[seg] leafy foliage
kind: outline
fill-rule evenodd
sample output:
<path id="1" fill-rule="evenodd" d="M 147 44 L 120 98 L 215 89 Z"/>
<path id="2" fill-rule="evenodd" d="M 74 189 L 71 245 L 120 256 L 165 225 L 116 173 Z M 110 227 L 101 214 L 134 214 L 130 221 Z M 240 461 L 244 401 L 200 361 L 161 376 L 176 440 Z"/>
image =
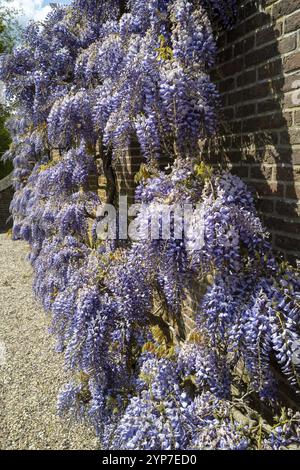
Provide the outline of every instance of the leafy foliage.
<path id="1" fill-rule="evenodd" d="M 246 397 L 256 397 L 278 410 L 280 405 L 275 386 L 277 372 L 285 375 L 294 389 L 299 391 L 299 366 L 295 360 L 293 346 L 299 339 L 299 273 L 275 260 L 265 231 L 256 213 L 252 196 L 242 181 L 228 172 L 212 170 L 199 160 L 199 141 L 216 132 L 217 89 L 210 79 L 209 69 L 214 63 L 216 48 L 211 22 L 217 20 L 229 27 L 235 8 L 235 0 L 131 0 L 124 2 L 74 0 L 69 7 L 55 7 L 42 26 L 32 23 L 24 34 L 23 42 L 1 60 L 1 78 L 6 81 L 8 98 L 14 102 L 17 110 L 10 124 L 14 139 L 7 156 L 13 159 L 15 194 L 11 209 L 14 217 L 14 237 L 27 240 L 31 247 L 30 259 L 35 271 L 34 290 L 52 316 L 52 331 L 58 337 L 57 349 L 65 352 L 66 364 L 74 373 L 74 380 L 63 389 L 59 398 L 59 412 L 73 411 L 77 418 L 91 420 L 105 447 L 126 449 L 247 448 L 281 448 L 298 441 L 299 416 L 288 409 L 284 426 L 280 418 L 271 425 L 242 426 L 234 413 L 235 407 L 251 405 L 233 392 L 235 388 Z M 135 133 L 146 161 L 139 174 L 136 200 L 144 204 L 135 221 L 143 237 L 127 246 L 114 241 L 100 242 L 95 235 L 96 207 L 103 202 L 88 187 L 89 175 L 97 172 L 96 159 L 101 144 L 103 167 L 112 165 L 129 145 Z M 195 317 L 195 330 L 188 336 L 182 324 L 182 307 L 190 281 L 196 279 L 201 293 Z M 170 237 L 149 237 L 149 218 L 157 218 L 162 230 L 164 216 L 158 209 L 161 203 L 170 210 Z M 174 206 L 181 211 L 186 203 L 191 206 L 183 240 L 174 229 Z M 170 172 L 158 171 L 160 159 L 166 156 L 174 163 Z M 245 381 L 237 370 L 243 365 Z M 201 231 L 204 243 L 198 245 Z"/>

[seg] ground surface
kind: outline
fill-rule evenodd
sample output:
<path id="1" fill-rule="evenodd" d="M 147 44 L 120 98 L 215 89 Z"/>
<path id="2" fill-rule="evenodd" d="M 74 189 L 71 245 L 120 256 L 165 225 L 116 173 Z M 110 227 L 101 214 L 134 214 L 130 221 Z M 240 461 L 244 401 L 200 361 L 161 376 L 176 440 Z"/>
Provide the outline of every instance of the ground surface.
<path id="1" fill-rule="evenodd" d="M 32 295 L 32 271 L 26 259 L 28 250 L 27 245 L 22 242 L 13 242 L 6 234 L 0 234 L 0 449 L 95 449 L 99 447 L 93 431 L 84 426 L 66 421 L 59 418 L 56 413 L 56 400 L 59 389 L 68 379 L 64 369 L 63 357 L 54 351 L 55 340 L 48 333 L 49 320 Z"/>

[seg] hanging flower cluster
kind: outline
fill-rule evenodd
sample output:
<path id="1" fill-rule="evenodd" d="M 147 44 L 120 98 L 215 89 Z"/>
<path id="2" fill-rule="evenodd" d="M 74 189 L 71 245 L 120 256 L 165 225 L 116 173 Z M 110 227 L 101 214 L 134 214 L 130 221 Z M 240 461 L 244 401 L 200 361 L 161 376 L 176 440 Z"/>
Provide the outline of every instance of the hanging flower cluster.
<path id="1" fill-rule="evenodd" d="M 294 392 L 300 390 L 300 362 L 296 351 L 300 344 L 300 275 L 289 266 L 278 263 L 272 254 L 267 235 L 256 213 L 252 196 L 243 182 L 226 171 L 215 171 L 200 162 L 198 141 L 216 132 L 218 92 L 209 75 L 209 68 L 215 63 L 216 47 L 211 24 L 212 19 L 229 27 L 236 11 L 236 0 L 130 0 L 126 1 L 74 0 L 69 7 L 54 7 L 43 24 L 31 24 L 12 54 L 1 58 L 0 77 L 7 85 L 7 97 L 17 108 L 10 127 L 14 138 L 8 156 L 13 159 L 15 192 L 11 208 L 14 221 L 13 236 L 30 242 L 30 260 L 35 272 L 34 291 L 52 317 L 52 331 L 57 337 L 57 349 L 65 353 L 66 364 L 74 374 L 74 381 L 66 385 L 59 395 L 59 410 L 61 414 L 71 411 L 77 418 L 92 421 L 104 447 L 115 449 L 208 449 L 282 448 L 299 443 L 299 415 L 292 410 L 282 410 L 276 387 L 277 380 L 285 376 Z M 141 169 L 135 200 L 143 204 L 134 221 L 140 237 L 129 244 L 99 240 L 96 235 L 97 207 L 104 202 L 89 189 L 89 175 L 113 170 L 114 161 L 128 148 L 135 134 L 148 167 Z M 187 333 L 182 315 L 184 302 L 191 283 L 197 281 L 199 296 L 193 319 L 194 330 Z M 279 417 L 269 422 L 260 416 L 253 420 L 255 400 L 262 401 Z M 163 156 L 175 163 L 169 172 L 158 171 Z M 148 221 L 156 220 L 158 229 L 154 238 Z M 241 412 L 252 414 L 245 425 L 240 419 Z M 168 216 L 169 232 L 165 235 L 163 227 Z M 178 220 L 185 221 L 180 230 L 177 225 Z M 101 156 L 102 166 L 95 163 Z"/>

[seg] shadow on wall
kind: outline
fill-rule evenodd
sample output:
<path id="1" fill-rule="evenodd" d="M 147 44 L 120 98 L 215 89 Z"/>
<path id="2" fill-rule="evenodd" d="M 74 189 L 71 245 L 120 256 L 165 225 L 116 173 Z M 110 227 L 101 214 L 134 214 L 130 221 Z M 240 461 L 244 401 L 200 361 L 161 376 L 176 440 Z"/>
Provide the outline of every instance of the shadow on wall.
<path id="1" fill-rule="evenodd" d="M 9 210 L 11 202 L 13 197 L 14 191 L 12 185 L 12 174 L 10 174 L 4 178 L 0 179 L 0 233 L 4 233 L 8 231 L 12 226 L 12 218 Z"/>
<path id="2" fill-rule="evenodd" d="M 213 70 L 212 75 L 218 86 L 222 96 L 221 127 L 218 138 L 207 143 L 205 150 L 210 162 L 232 167 L 232 171 L 246 180 L 257 196 L 257 207 L 263 218 L 264 222 L 271 234 L 274 247 L 285 254 L 290 261 L 294 263 L 300 258 L 300 230 L 299 209 L 300 189 L 295 180 L 300 181 L 300 151 L 299 147 L 300 121 L 300 90 L 300 69 L 299 36 L 297 30 L 300 20 L 300 0 L 245 0 L 239 2 L 239 17 L 235 28 L 226 33 L 221 33 L 218 39 L 219 50 L 217 67 Z"/>

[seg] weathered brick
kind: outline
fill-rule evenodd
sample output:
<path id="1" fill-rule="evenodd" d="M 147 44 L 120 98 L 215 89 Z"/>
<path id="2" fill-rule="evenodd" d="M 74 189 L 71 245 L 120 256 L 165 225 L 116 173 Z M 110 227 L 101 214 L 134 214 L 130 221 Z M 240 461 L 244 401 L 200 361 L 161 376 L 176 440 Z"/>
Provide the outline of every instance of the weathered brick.
<path id="1" fill-rule="evenodd" d="M 300 26 L 300 11 L 297 11 L 297 12 L 290 16 L 285 19 L 285 25 L 284 29 L 285 33 L 296 31 Z"/>
<path id="2" fill-rule="evenodd" d="M 233 55 L 233 51 L 232 46 L 229 47 L 219 52 L 217 56 L 217 60 L 219 64 L 221 64 L 228 61 L 232 59 Z"/>
<path id="3" fill-rule="evenodd" d="M 284 80 L 282 91 L 284 92 L 288 92 L 294 90 L 300 90 L 300 69 L 297 73 L 297 71 L 293 74 L 285 77 Z M 300 95 L 298 98 L 300 99 Z"/>
<path id="4" fill-rule="evenodd" d="M 280 58 L 273 61 L 267 63 L 260 67 L 259 66 L 258 73 L 258 79 L 261 80 L 274 77 L 280 74 L 282 71 L 283 66 L 282 65 L 282 59 Z"/>
<path id="5" fill-rule="evenodd" d="M 294 12 L 299 9 L 300 9 L 300 0 L 281 0 L 280 2 L 276 3 L 273 7 L 273 13 L 272 15 L 274 19 L 288 15 Z"/>
<path id="6" fill-rule="evenodd" d="M 240 120 L 236 120 L 229 123 L 228 127 L 230 128 L 230 133 L 237 134 L 235 133 L 240 133 L 242 129 L 242 121 Z"/>
<path id="7" fill-rule="evenodd" d="M 256 195 L 256 205 L 266 225 L 275 238 L 275 234 L 292 239 L 294 234 L 299 235 L 300 221 L 299 195 L 300 137 L 300 113 L 299 109 L 300 91 L 300 53 L 296 48 L 296 36 L 300 21 L 300 0 L 267 0 L 259 1 L 239 0 L 239 15 L 236 27 L 218 40 L 222 65 L 212 72 L 219 82 L 225 107 L 222 114 L 223 126 L 226 142 L 220 143 L 211 151 L 211 155 L 223 155 L 228 158 L 230 170 L 246 180 Z M 295 253 L 296 248 L 285 245 L 277 240 L 277 248 L 286 253 Z M 230 57 L 231 49 L 236 60 Z M 255 35 L 255 45 L 252 43 Z M 238 121 L 242 123 L 241 129 Z"/>
<path id="8" fill-rule="evenodd" d="M 254 86 L 247 88 L 246 87 L 243 91 L 243 98 L 245 101 L 257 99 L 264 98 L 269 95 L 271 91 L 271 87 L 270 83 L 266 82 L 262 82 L 264 83 L 258 83 Z"/>
<path id="9" fill-rule="evenodd" d="M 299 92 L 295 91 L 287 93 L 284 94 L 284 107 L 287 108 L 293 108 L 299 106 L 300 106 L 300 89 Z"/>
<path id="10" fill-rule="evenodd" d="M 236 57 L 243 54 L 247 54 L 246 53 L 254 48 L 255 40 L 255 36 L 253 35 L 244 39 L 236 44 L 235 43 L 234 50 L 234 56 Z"/>
<path id="11" fill-rule="evenodd" d="M 297 184 L 287 184 L 286 186 L 285 197 L 289 199 L 293 199 L 300 200 L 300 185 L 299 183 Z"/>
<path id="12" fill-rule="evenodd" d="M 290 55 L 283 60 L 284 70 L 286 72 L 290 72 L 296 70 L 300 68 L 300 52 L 297 52 L 297 53 Z"/>
<path id="13" fill-rule="evenodd" d="M 243 140 L 241 135 L 236 135 L 231 137 L 231 148 L 234 149 L 241 149 L 243 146 Z"/>
<path id="14" fill-rule="evenodd" d="M 222 119 L 226 119 L 226 120 L 235 118 L 234 117 L 234 108 L 232 107 L 228 108 L 225 108 L 221 110 L 221 115 Z"/>
<path id="15" fill-rule="evenodd" d="M 284 250 L 295 251 L 300 251 L 300 238 L 292 238 L 285 236 L 279 235 L 275 235 L 275 243 L 277 247 Z"/>
<path id="16" fill-rule="evenodd" d="M 273 113 L 273 114 L 257 116 L 247 120 L 243 124 L 243 132 L 253 132 L 258 129 L 275 129 L 284 127 L 287 123 L 286 119 L 282 113 Z"/>
<path id="17" fill-rule="evenodd" d="M 276 171 L 276 178 L 277 180 L 286 181 L 300 182 L 300 167 L 298 167 L 294 165 L 295 166 L 287 166 L 283 167 L 277 166 Z"/>
<path id="18" fill-rule="evenodd" d="M 273 213 L 274 209 L 274 201 L 270 199 L 259 198 L 256 202 L 256 206 L 258 211 L 264 213 L 269 213 L 269 214 Z"/>
<path id="19" fill-rule="evenodd" d="M 232 173 L 240 177 L 241 178 L 247 178 L 249 173 L 249 167 L 247 166 L 233 166 L 231 170 Z"/>
<path id="20" fill-rule="evenodd" d="M 271 20 L 269 15 L 262 11 L 257 13 L 257 14 L 246 21 L 245 24 L 244 30 L 245 34 L 254 31 L 258 28 L 262 27 L 266 25 L 271 24 Z"/>
<path id="21" fill-rule="evenodd" d="M 227 34 L 224 32 L 219 30 L 216 32 L 217 34 L 216 42 L 218 50 L 220 50 L 227 46 Z"/>
<path id="22" fill-rule="evenodd" d="M 9 229 L 12 225 L 12 221 L 10 217 L 9 207 L 13 196 L 13 189 L 10 187 L 1 192 L 0 195 L 0 229 L 1 231 L 5 231 Z"/>
<path id="23" fill-rule="evenodd" d="M 231 91 L 235 86 L 235 79 L 232 77 L 231 77 L 227 79 L 222 81 L 218 84 L 218 88 L 221 93 L 228 91 Z"/>
<path id="24" fill-rule="evenodd" d="M 235 91 L 232 93 L 228 94 L 228 105 L 231 106 L 240 103 L 244 101 L 244 94 L 243 90 L 237 90 L 239 91 Z"/>
<path id="25" fill-rule="evenodd" d="M 275 98 L 273 99 L 268 99 L 257 104 L 257 110 L 258 114 L 267 112 L 279 110 L 280 109 L 280 105 L 279 105 L 277 100 Z"/>
<path id="26" fill-rule="evenodd" d="M 273 43 L 259 49 L 253 50 L 252 52 L 245 56 L 245 63 L 246 67 L 250 67 L 271 59 L 279 55 L 278 46 L 276 42 Z"/>
<path id="27" fill-rule="evenodd" d="M 254 103 L 250 103 L 242 106 L 239 106 L 236 110 L 236 117 L 239 118 L 247 117 L 255 114 L 256 109 L 256 105 Z"/>
<path id="28" fill-rule="evenodd" d="M 257 1 L 255 0 L 251 0 L 245 4 L 241 4 L 241 6 L 238 12 L 238 21 L 242 21 L 255 14 L 256 12 L 257 14 Z"/>
<path id="29" fill-rule="evenodd" d="M 252 180 L 248 182 L 255 191 L 256 191 L 259 196 L 270 196 L 283 197 L 284 195 L 284 185 L 280 183 L 257 182 Z"/>
<path id="30" fill-rule="evenodd" d="M 300 128 L 291 128 L 290 133 L 289 131 L 290 140 L 290 144 L 292 145 L 296 144 L 300 144 Z"/>
<path id="31" fill-rule="evenodd" d="M 282 132 L 280 132 L 280 144 L 287 146 L 290 146 L 290 131 L 286 129 Z"/>
<path id="32" fill-rule="evenodd" d="M 266 226 L 270 229 L 289 233 L 300 234 L 300 223 L 294 222 L 290 222 L 287 220 L 285 220 L 281 217 L 265 216 L 264 218 L 264 222 Z"/>
<path id="33" fill-rule="evenodd" d="M 281 33 L 281 30 L 277 27 L 275 30 L 273 25 L 258 31 L 256 35 L 256 45 L 258 46 L 263 45 L 269 42 L 273 42 L 277 40 Z"/>
<path id="34" fill-rule="evenodd" d="M 240 38 L 244 36 L 245 32 L 245 22 L 238 24 L 227 33 L 227 40 L 228 44 L 240 39 Z"/>
<path id="35" fill-rule="evenodd" d="M 275 207 L 275 211 L 280 215 L 293 218 L 298 219 L 298 218 L 300 214 L 300 207 L 298 203 L 296 202 L 290 202 L 282 200 L 280 201 L 276 201 Z"/>
<path id="36" fill-rule="evenodd" d="M 278 1 L 279 0 L 264 0 L 264 4 L 265 6 L 269 6 Z"/>
<path id="37" fill-rule="evenodd" d="M 290 161 L 291 163 L 296 165 L 300 165 L 300 149 L 298 148 L 292 148 L 294 149 L 290 149 Z"/>
<path id="38" fill-rule="evenodd" d="M 238 151 L 231 150 L 227 152 L 227 156 L 230 162 L 235 163 L 239 163 L 243 160 L 243 156 L 242 151 L 238 150 Z"/>
<path id="39" fill-rule="evenodd" d="M 269 180 L 272 178 L 272 174 L 273 168 L 260 165 L 261 166 L 252 166 L 250 172 L 250 174 L 251 178 L 256 179 L 265 179 Z"/>
<path id="40" fill-rule="evenodd" d="M 221 76 L 225 78 L 233 75 L 241 71 L 243 67 L 243 63 L 244 59 L 243 58 L 239 58 L 227 63 L 226 63 L 220 67 L 220 70 Z"/>
<path id="41" fill-rule="evenodd" d="M 256 80 L 256 69 L 252 69 L 252 70 L 245 71 L 239 75 L 237 77 L 237 87 L 243 87 L 250 84 L 254 84 Z"/>
<path id="42" fill-rule="evenodd" d="M 278 42 L 278 50 L 280 54 L 285 54 L 290 52 L 296 49 L 297 43 L 297 33 L 290 35 L 289 36 L 284 38 Z"/>

